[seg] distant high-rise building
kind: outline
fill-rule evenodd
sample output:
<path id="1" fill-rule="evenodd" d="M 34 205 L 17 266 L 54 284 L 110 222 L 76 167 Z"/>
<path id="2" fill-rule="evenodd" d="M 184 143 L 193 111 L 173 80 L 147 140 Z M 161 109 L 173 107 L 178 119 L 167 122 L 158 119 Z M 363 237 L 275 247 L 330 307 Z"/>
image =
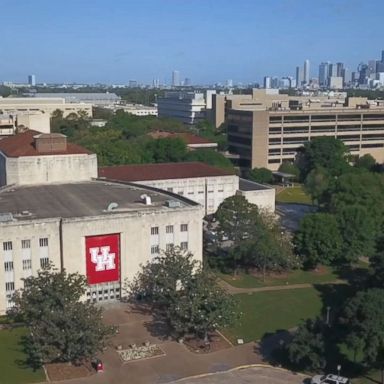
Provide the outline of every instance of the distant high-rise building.
<path id="1" fill-rule="evenodd" d="M 128 86 L 131 88 L 134 88 L 138 86 L 138 84 L 136 80 L 129 80 Z"/>
<path id="2" fill-rule="evenodd" d="M 342 77 L 343 70 L 344 68 L 344 64 L 340 62 L 339 61 L 336 65 L 336 76 L 338 77 Z"/>
<path id="3" fill-rule="evenodd" d="M 159 88 L 160 86 L 160 80 L 158 78 L 156 79 L 157 78 L 153 79 L 153 83 L 152 83 L 154 88 Z"/>
<path id="4" fill-rule="evenodd" d="M 185 78 L 184 82 L 184 86 L 190 86 L 191 84 L 191 79 L 189 78 Z"/>
<path id="5" fill-rule="evenodd" d="M 302 86 L 303 80 L 303 70 L 298 65 L 296 68 L 296 87 L 298 88 Z"/>
<path id="6" fill-rule="evenodd" d="M 368 63 L 368 76 L 372 76 L 372 78 L 375 78 L 376 70 L 376 60 L 369 60 Z"/>
<path id="7" fill-rule="evenodd" d="M 36 84 L 36 77 L 33 73 L 32 75 L 29 75 L 28 78 L 28 84 L 31 86 L 35 86 Z"/>
<path id="8" fill-rule="evenodd" d="M 180 72 L 176 70 L 175 69 L 172 73 L 172 86 L 176 87 L 179 86 L 180 86 Z"/>
<path id="9" fill-rule="evenodd" d="M 307 58 L 304 62 L 304 82 L 305 84 L 309 84 L 310 76 L 310 62 Z"/>
<path id="10" fill-rule="evenodd" d="M 381 55 L 381 62 L 384 63 L 384 50 L 382 50 Z"/>
<path id="11" fill-rule="evenodd" d="M 328 83 L 329 64 L 331 64 L 328 62 L 322 62 L 319 66 L 319 85 L 322 87 L 326 87 Z"/>
<path id="12" fill-rule="evenodd" d="M 335 64 L 330 63 L 328 68 L 329 68 L 328 75 L 329 79 L 331 77 L 337 77 L 337 65 Z"/>
<path id="13" fill-rule="evenodd" d="M 270 89 L 271 87 L 271 77 L 269 76 L 265 76 L 264 78 L 264 82 L 263 84 L 265 89 Z"/>

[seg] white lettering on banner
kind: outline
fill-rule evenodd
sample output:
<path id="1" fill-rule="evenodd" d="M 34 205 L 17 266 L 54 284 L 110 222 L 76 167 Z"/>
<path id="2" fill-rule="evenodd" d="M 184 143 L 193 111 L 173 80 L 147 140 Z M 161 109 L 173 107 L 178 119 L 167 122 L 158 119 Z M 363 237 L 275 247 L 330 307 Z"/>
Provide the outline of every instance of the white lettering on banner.
<path id="1" fill-rule="evenodd" d="M 98 247 L 90 248 L 89 251 L 91 255 L 91 259 L 92 263 L 96 264 L 95 271 L 99 271 L 112 270 L 116 268 L 115 261 L 114 263 L 115 257 L 115 253 L 110 253 L 110 246 L 101 246 L 103 247 Z"/>

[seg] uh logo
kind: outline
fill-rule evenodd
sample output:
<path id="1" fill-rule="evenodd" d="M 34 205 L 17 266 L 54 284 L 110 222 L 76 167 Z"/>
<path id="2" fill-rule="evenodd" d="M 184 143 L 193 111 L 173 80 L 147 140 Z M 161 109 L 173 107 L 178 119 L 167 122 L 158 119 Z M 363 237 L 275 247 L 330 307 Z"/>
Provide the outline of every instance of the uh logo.
<path id="1" fill-rule="evenodd" d="M 110 246 L 100 246 L 102 247 L 97 247 L 89 248 L 89 251 L 91 256 L 91 260 L 96 266 L 95 265 L 95 270 L 96 272 L 108 270 L 113 270 L 116 268 L 115 261 L 115 253 L 110 253 Z"/>

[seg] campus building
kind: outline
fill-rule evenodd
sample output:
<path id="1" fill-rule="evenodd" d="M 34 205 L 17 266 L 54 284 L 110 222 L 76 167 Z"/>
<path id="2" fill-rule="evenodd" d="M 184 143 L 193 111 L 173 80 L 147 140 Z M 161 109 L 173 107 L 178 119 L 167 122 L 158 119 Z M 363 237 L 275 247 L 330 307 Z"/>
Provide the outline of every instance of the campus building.
<path id="1" fill-rule="evenodd" d="M 131 183 L 97 180 L 97 163 L 95 155 L 85 150 L 66 142 L 65 137 L 34 132 L 20 134 L 0 140 L 0 153 L 1 157 L 0 178 L 4 185 L 0 190 L 0 252 L 3 263 L 0 269 L 0 315 L 12 306 L 12 294 L 23 286 L 22 278 L 37 274 L 38 270 L 51 262 L 58 268 L 64 268 L 69 272 L 78 272 L 86 276 L 88 283 L 86 298 L 94 302 L 101 302 L 119 300 L 122 294 L 122 287 L 126 279 L 131 280 L 142 265 L 163 251 L 177 245 L 183 250 L 192 252 L 196 260 L 202 260 L 202 219 L 204 215 L 203 207 L 185 197 L 151 187 Z M 34 175 L 33 179 L 23 170 L 28 167 Z"/>
<path id="2" fill-rule="evenodd" d="M 382 101 L 370 101 L 365 98 L 349 98 L 342 103 L 337 100 L 330 100 L 302 97 L 290 97 L 285 104 L 279 103 L 268 107 L 264 105 L 259 106 L 251 105 L 233 105 L 229 104 L 225 112 L 228 132 L 229 151 L 239 155 L 239 166 L 246 168 L 265 167 L 276 171 L 283 161 L 293 161 L 299 148 L 314 137 L 325 136 L 331 136 L 343 141 L 352 155 L 361 156 L 369 153 L 380 163 L 384 162 L 384 105 Z"/>
<path id="3" fill-rule="evenodd" d="M 238 194 L 243 196 L 250 202 L 257 205 L 260 209 L 264 209 L 274 212 L 275 208 L 275 188 L 241 179 L 234 172 L 215 167 L 199 162 L 186 162 L 184 163 L 172 163 L 127 165 L 104 167 L 99 168 L 99 177 L 111 180 L 137 183 L 157 188 L 183 196 L 198 203 L 204 207 L 205 215 L 214 214 L 222 202 L 227 198 Z"/>

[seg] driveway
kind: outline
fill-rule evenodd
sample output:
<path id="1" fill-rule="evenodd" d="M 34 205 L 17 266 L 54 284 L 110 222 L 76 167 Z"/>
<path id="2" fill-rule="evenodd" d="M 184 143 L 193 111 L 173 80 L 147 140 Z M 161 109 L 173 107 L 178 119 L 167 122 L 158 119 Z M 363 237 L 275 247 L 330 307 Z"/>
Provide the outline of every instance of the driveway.
<path id="1" fill-rule="evenodd" d="M 256 367 L 249 367 L 231 370 L 227 372 L 223 372 L 196 377 L 183 379 L 172 383 L 173 384 L 232 384 L 236 383 L 263 384 L 302 384 L 306 377 L 306 376 L 275 368 L 255 366 Z"/>

